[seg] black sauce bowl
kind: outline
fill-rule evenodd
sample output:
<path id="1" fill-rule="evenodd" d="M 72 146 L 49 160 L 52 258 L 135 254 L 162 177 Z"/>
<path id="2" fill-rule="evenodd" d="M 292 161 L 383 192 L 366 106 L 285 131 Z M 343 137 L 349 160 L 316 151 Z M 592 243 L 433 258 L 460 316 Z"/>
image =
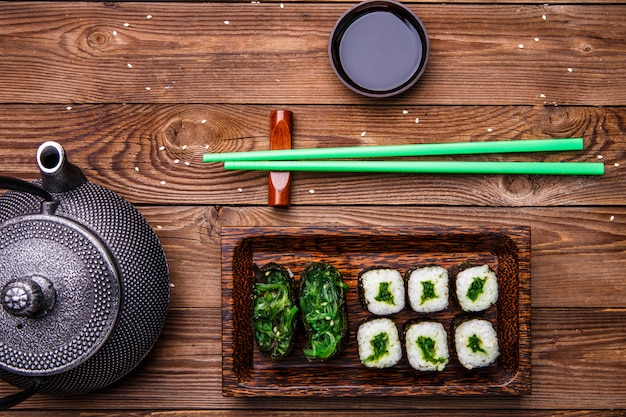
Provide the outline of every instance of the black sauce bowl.
<path id="1" fill-rule="evenodd" d="M 416 83 L 426 68 L 430 47 L 427 32 L 421 20 L 409 9 L 400 3 L 393 0 L 366 0 L 349 9 L 337 20 L 329 40 L 328 51 L 332 67 L 337 76 L 349 89 L 368 97 L 387 97 L 396 95 L 405 91 Z"/>

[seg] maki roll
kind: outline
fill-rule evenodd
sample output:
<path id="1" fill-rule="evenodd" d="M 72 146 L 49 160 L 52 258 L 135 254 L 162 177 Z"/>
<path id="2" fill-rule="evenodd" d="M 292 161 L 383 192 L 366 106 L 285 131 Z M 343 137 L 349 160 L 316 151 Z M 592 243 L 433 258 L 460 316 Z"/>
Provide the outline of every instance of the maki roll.
<path id="1" fill-rule="evenodd" d="M 494 363 L 500 353 L 499 350 L 497 334 L 491 322 L 487 320 L 475 318 L 463 321 L 455 327 L 455 345 L 458 359 L 463 366 L 470 370 L 476 368 L 489 366 Z"/>
<path id="2" fill-rule="evenodd" d="M 316 262 L 309 265 L 302 273 L 299 301 L 306 338 L 306 345 L 304 349 L 305 356 L 310 360 L 328 360 L 339 354 L 345 347 L 347 342 L 348 322 L 346 302 L 346 292 L 349 287 L 342 280 L 341 273 L 333 266 L 325 262 Z"/>
<path id="3" fill-rule="evenodd" d="M 409 363 L 414 369 L 421 371 L 443 371 L 449 360 L 449 354 L 446 329 L 440 322 L 426 321 L 420 322 L 410 323 L 405 330 L 405 346 Z"/>
<path id="4" fill-rule="evenodd" d="M 407 291 L 410 304 L 413 310 L 420 313 L 429 313 L 443 310 L 448 307 L 449 291 L 449 278 L 447 269 L 439 266 L 431 265 L 432 266 L 418 267 L 407 272 Z"/>
<path id="5" fill-rule="evenodd" d="M 361 271 L 358 278 L 359 297 L 364 307 L 370 312 L 377 315 L 387 315 L 396 313 L 402 310 L 405 305 L 405 288 L 402 276 L 398 271 L 392 268 L 382 267 L 373 267 Z"/>
<path id="6" fill-rule="evenodd" d="M 498 298 L 498 282 L 496 274 L 488 264 L 470 267 L 463 269 L 456 274 L 456 297 L 460 306 L 464 311 L 471 312 L 476 312 L 485 310 L 495 304 Z"/>
<path id="7" fill-rule="evenodd" d="M 385 368 L 393 366 L 399 362 L 402 356 L 402 351 L 397 328 L 392 320 L 385 318 L 378 318 L 367 321 L 360 325 L 357 331 L 357 338 L 359 357 L 362 364 L 370 368 Z"/>
<path id="8" fill-rule="evenodd" d="M 266 356 L 274 360 L 282 359 L 292 351 L 296 337 L 297 311 L 295 282 L 289 270 L 276 263 L 269 263 L 260 269 L 256 268 L 255 279 L 252 291 L 253 307 L 252 318 L 254 337 L 259 350 Z"/>

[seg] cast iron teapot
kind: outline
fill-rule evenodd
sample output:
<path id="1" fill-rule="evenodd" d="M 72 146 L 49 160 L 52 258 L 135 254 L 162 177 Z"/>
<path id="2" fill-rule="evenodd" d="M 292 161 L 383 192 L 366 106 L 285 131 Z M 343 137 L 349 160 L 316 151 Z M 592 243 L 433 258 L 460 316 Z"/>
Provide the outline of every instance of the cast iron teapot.
<path id="1" fill-rule="evenodd" d="M 32 183 L 0 176 L 0 188 L 11 190 L 0 196 L 0 342 L 0 377 L 25 391 L 0 399 L 0 409 L 6 409 L 24 400 L 36 392 L 63 395 L 72 395 L 100 389 L 120 379 L 138 365 L 151 349 L 160 334 L 166 315 L 170 292 L 168 267 L 160 242 L 151 227 L 134 206 L 113 192 L 88 180 L 79 169 L 67 161 L 64 149 L 57 142 L 46 142 L 39 147 L 36 158 L 43 178 Z"/>

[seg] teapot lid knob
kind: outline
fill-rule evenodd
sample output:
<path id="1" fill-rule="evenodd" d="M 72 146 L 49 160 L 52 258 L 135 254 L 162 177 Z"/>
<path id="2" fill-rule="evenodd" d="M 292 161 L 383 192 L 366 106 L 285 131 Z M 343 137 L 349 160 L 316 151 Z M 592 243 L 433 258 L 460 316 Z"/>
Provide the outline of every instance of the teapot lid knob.
<path id="1" fill-rule="evenodd" d="M 18 278 L 9 282 L 3 287 L 0 300 L 5 310 L 11 315 L 19 317 L 40 317 L 46 314 L 51 309 L 56 297 L 52 283 L 43 277 L 34 276 L 28 277 Z"/>

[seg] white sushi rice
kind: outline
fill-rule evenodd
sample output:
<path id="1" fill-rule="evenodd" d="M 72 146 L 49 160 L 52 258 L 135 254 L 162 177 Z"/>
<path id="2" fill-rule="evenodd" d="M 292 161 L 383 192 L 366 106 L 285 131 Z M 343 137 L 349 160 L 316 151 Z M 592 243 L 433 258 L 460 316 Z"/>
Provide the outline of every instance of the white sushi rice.
<path id="1" fill-rule="evenodd" d="M 499 355 L 499 350 L 497 334 L 493 326 L 490 321 L 482 319 L 471 319 L 458 325 L 455 330 L 455 345 L 458 359 L 463 366 L 469 370 L 480 367 L 484 367 L 493 364 Z"/>
<path id="2" fill-rule="evenodd" d="M 409 364 L 415 369 L 421 371 L 443 371 L 449 360 L 449 352 L 446 331 L 442 323 L 427 321 L 410 324 L 405 333 L 405 345 Z M 432 352 L 425 352 L 423 348 L 424 340 L 420 338 L 431 339 L 429 343 L 434 343 Z"/>
<path id="3" fill-rule="evenodd" d="M 461 308 L 465 311 L 472 312 L 483 311 L 495 304 L 498 297 L 498 283 L 496 273 L 487 264 L 468 268 L 458 273 L 456 279 L 456 296 Z M 482 289 L 474 301 L 468 296 L 468 291 L 475 279 L 483 280 Z"/>
<path id="4" fill-rule="evenodd" d="M 397 328 L 392 320 L 385 318 L 380 318 L 368 321 L 360 325 L 357 331 L 357 340 L 360 361 L 367 367 L 374 368 L 385 368 L 393 366 L 399 362 L 402 356 L 402 349 Z M 387 337 L 388 341 L 386 348 L 387 352 L 381 356 L 375 359 L 371 358 L 374 353 L 374 347 L 372 342 L 380 333 L 385 333 Z"/>
<path id="5" fill-rule="evenodd" d="M 447 269 L 439 266 L 425 266 L 427 267 L 417 268 L 411 272 L 408 278 L 407 292 L 410 304 L 414 311 L 422 313 L 429 313 L 443 310 L 448 307 L 449 291 L 449 278 Z M 431 298 L 428 290 L 424 293 L 427 288 L 432 288 L 435 297 Z"/>
<path id="6" fill-rule="evenodd" d="M 377 315 L 387 315 L 396 313 L 405 308 L 405 291 L 404 282 L 401 274 L 397 270 L 390 268 L 379 268 L 369 270 L 361 274 L 359 278 L 360 282 L 360 289 L 368 311 Z M 376 299 L 380 292 L 381 285 L 387 285 L 387 290 L 393 295 L 393 302 Z"/>

